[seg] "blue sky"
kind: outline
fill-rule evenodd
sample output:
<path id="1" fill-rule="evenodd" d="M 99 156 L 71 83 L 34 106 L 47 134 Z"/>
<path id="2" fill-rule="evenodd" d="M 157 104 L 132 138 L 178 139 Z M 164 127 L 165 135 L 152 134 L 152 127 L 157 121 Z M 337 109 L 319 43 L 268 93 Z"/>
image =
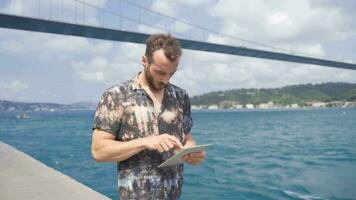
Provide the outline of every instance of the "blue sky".
<path id="1" fill-rule="evenodd" d="M 84 101 L 97 102 L 101 94 L 106 88 L 131 78 L 141 69 L 140 59 L 144 51 L 144 45 L 90 39 L 84 38 L 6 29 L 0 28 L 0 99 L 30 102 L 46 102 L 69 103 Z M 183 20 L 183 21 L 246 40 L 253 41 L 295 52 L 348 62 L 356 63 L 356 5 L 356 1 L 300 0 L 272 0 L 268 1 L 256 0 L 245 1 L 239 0 L 191 0 L 141 1 L 129 1 L 144 7 Z M 191 96 L 211 91 L 238 88 L 271 88 L 294 84 L 332 82 L 340 81 L 356 83 L 356 71 L 290 63 L 196 51 L 185 50 L 177 74 L 172 78 L 173 83 L 186 89 Z M 164 27 L 178 36 L 182 35 L 210 42 L 261 48 L 241 41 L 198 30 L 181 22 L 177 22 L 131 5 L 124 1 L 102 0 L 88 0 L 84 2 L 117 14 L 112 15 L 84 7 L 72 0 L 33 0 L 29 1 L 15 0 L 0 0 L 0 12 L 67 21 L 71 22 L 125 29 L 138 32 L 152 33 L 162 31 L 154 27 Z M 149 26 L 118 18 L 119 14 L 148 24 Z"/>

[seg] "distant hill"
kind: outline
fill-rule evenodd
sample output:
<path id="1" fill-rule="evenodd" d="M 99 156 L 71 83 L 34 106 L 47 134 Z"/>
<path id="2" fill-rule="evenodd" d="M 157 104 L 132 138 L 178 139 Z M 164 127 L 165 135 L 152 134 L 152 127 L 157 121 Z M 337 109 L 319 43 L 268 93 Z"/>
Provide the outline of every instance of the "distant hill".
<path id="1" fill-rule="evenodd" d="M 308 102 L 319 101 L 323 102 L 340 101 L 351 101 L 356 102 L 356 84 L 346 83 L 323 83 L 319 84 L 306 84 L 286 86 L 281 88 L 274 88 L 268 89 L 264 88 L 260 89 L 238 89 L 212 92 L 197 96 L 191 97 L 191 105 L 216 105 L 229 107 L 233 104 L 253 104 L 255 105 L 263 103 L 272 102 L 276 104 L 282 105 L 297 104 L 301 106 L 306 106 Z M 17 102 L 2 100 L 0 100 L 0 112 L 9 111 L 58 111 L 81 110 L 95 110 L 98 103 L 91 103 L 83 102 L 71 104 L 41 103 L 33 103 Z"/>
<path id="2" fill-rule="evenodd" d="M 95 103 L 91 103 L 83 102 L 72 104 L 68 104 L 46 103 L 33 103 L 17 102 L 2 100 L 0 100 L 0 112 L 11 111 L 60 111 L 81 110 L 92 110 L 96 109 L 97 104 Z"/>
<path id="3" fill-rule="evenodd" d="M 307 102 L 316 101 L 328 102 L 333 101 L 356 101 L 356 84 L 337 82 L 339 83 L 306 84 L 286 86 L 281 88 L 261 89 L 238 89 L 223 91 L 216 91 L 197 96 L 191 97 L 191 105 L 207 105 L 220 104 L 224 102 L 236 102 L 242 104 L 258 104 L 270 102 L 277 104 L 284 105 L 293 104 L 306 105 Z"/>

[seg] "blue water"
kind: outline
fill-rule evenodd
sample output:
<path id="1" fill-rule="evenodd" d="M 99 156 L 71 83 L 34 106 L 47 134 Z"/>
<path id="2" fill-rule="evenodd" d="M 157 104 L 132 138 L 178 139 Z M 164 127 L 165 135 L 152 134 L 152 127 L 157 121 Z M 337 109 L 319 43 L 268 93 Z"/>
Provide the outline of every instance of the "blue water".
<path id="1" fill-rule="evenodd" d="M 194 124 L 193 133 L 198 143 L 215 143 L 214 147 L 208 150 L 206 160 L 201 166 L 193 167 L 186 164 L 182 199 L 305 199 L 356 199 L 356 109 L 314 109 L 259 111 L 193 111 Z M 0 140 L 12 145 L 50 166 L 68 175 L 90 187 L 116 200 L 116 166 L 112 163 L 97 163 L 90 158 L 91 127 L 93 111 L 55 112 L 51 113 L 37 112 L 29 113 L 30 118 L 22 120 L 16 119 L 16 113 L 0 113 Z"/>

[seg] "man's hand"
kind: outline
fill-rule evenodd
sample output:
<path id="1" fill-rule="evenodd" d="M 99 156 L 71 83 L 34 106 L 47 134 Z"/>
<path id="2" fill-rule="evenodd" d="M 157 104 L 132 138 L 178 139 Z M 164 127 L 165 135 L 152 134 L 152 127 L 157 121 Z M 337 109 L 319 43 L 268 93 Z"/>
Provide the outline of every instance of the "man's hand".
<path id="1" fill-rule="evenodd" d="M 183 147 L 182 143 L 175 137 L 171 135 L 167 134 L 164 134 L 160 135 L 151 136 L 144 138 L 146 148 L 152 150 L 156 150 L 160 152 L 161 153 L 168 151 L 175 148 L 178 150 L 182 149 Z"/>
<path id="2" fill-rule="evenodd" d="M 182 157 L 182 161 L 183 160 L 188 163 L 192 165 L 196 165 L 200 164 L 204 161 L 206 153 L 205 151 L 200 151 L 202 152 L 197 152 L 188 154 Z M 189 142 L 191 143 L 186 143 L 184 146 L 184 148 L 191 147 L 195 146 L 195 142 Z"/>
<path id="3" fill-rule="evenodd" d="M 197 152 L 189 154 L 186 155 L 182 157 L 182 161 L 183 160 L 188 163 L 192 165 L 196 165 L 200 164 L 204 161 L 205 157 L 205 151 L 200 151 L 202 152 Z"/>
<path id="4" fill-rule="evenodd" d="M 182 157 L 182 161 L 183 160 L 189 164 L 193 165 L 197 165 L 204 161 L 206 152 L 204 151 L 200 151 L 202 152 L 199 152 L 188 154 Z M 196 144 L 193 138 L 191 133 L 188 133 L 186 136 L 184 147 L 184 148 L 196 146 Z"/>

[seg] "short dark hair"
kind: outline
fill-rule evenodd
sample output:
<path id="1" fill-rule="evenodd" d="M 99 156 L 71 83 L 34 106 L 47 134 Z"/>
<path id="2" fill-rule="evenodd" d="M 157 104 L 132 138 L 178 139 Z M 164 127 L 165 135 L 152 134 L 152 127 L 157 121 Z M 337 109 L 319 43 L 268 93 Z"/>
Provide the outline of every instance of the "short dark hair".
<path id="1" fill-rule="evenodd" d="M 182 54 L 182 52 L 179 40 L 178 41 L 175 37 L 168 33 L 166 34 L 160 33 L 162 34 L 154 34 L 149 37 L 146 41 L 146 48 L 145 55 L 148 60 L 148 63 L 153 63 L 153 53 L 157 50 L 163 49 L 165 56 L 171 61 L 176 61 Z"/>

